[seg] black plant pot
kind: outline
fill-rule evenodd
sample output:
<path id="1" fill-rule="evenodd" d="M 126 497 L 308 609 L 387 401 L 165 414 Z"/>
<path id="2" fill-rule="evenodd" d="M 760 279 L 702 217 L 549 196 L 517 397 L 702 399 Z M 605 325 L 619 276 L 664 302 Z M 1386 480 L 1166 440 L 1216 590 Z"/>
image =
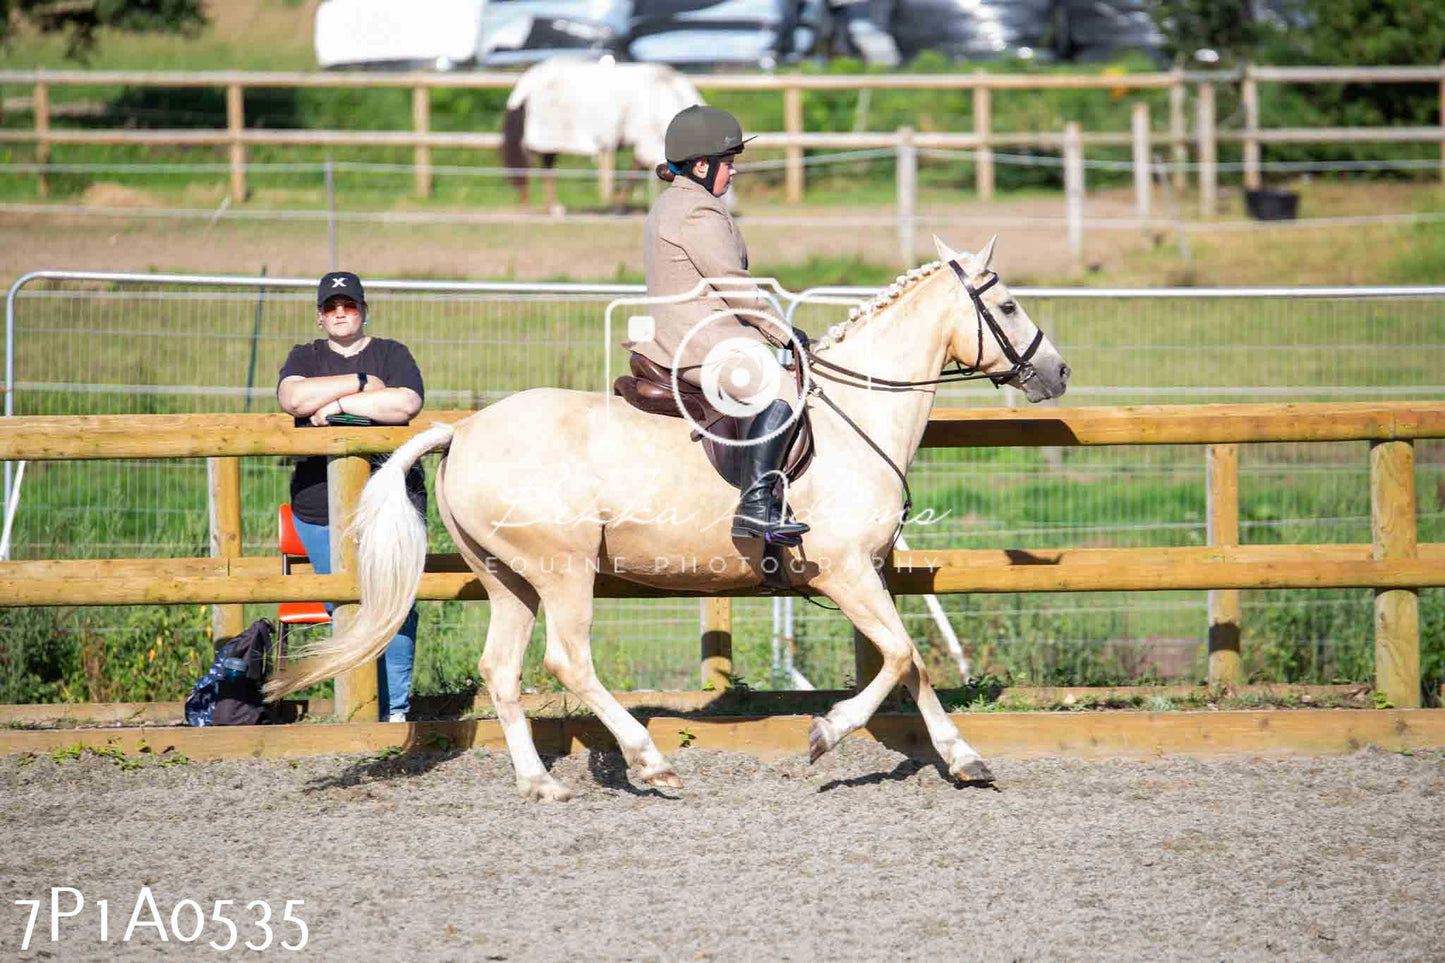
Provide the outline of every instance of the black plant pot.
<path id="1" fill-rule="evenodd" d="M 1245 197 L 1247 212 L 1253 218 L 1264 221 L 1294 219 L 1297 215 L 1299 196 L 1296 192 L 1267 188 L 1255 190 L 1245 190 Z"/>

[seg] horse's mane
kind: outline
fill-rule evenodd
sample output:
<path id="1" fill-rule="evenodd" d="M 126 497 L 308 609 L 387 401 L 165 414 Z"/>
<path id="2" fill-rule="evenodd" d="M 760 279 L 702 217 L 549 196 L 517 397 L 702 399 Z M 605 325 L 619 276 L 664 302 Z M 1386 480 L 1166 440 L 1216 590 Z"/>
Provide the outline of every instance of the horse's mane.
<path id="1" fill-rule="evenodd" d="M 883 309 L 894 303 L 914 288 L 923 280 L 933 275 L 943 265 L 942 261 L 931 261 L 898 276 L 890 286 L 880 292 L 866 305 L 851 307 L 847 321 L 829 326 L 826 335 L 815 340 L 811 346 L 816 350 L 825 350 L 844 340 L 854 330 L 864 325 Z"/>

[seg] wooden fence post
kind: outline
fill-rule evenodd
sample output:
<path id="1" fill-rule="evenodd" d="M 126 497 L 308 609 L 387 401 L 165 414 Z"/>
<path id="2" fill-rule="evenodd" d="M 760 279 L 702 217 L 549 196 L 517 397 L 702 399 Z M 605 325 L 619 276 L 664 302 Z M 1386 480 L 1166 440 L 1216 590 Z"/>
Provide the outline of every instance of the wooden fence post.
<path id="1" fill-rule="evenodd" d="M 227 88 L 227 122 L 230 139 L 230 177 L 232 201 L 238 204 L 244 202 L 246 194 L 245 169 L 245 148 L 241 139 L 244 127 L 244 116 L 243 87 L 238 84 L 229 84 Z"/>
<path id="2" fill-rule="evenodd" d="M 1077 122 L 1069 122 L 1065 125 L 1064 142 L 1064 173 L 1066 200 L 1066 231 L 1073 268 L 1076 272 L 1082 269 L 1083 257 L 1083 207 L 1085 186 L 1081 129 Z"/>
<path id="3" fill-rule="evenodd" d="M 915 246 L 916 193 L 917 173 L 917 152 L 914 144 L 913 127 L 903 127 L 897 131 L 896 163 L 897 224 L 899 249 L 899 260 L 903 269 L 908 271 L 913 265 Z"/>
<path id="4" fill-rule="evenodd" d="M 801 203 L 804 192 L 803 147 L 790 144 L 785 150 L 786 161 L 785 185 L 787 202 L 794 204 Z M 803 90 L 794 84 L 784 88 L 784 128 L 787 135 L 798 136 L 803 133 Z"/>
<path id="5" fill-rule="evenodd" d="M 414 149 L 414 170 L 415 188 L 417 195 L 423 198 L 431 197 L 432 188 L 431 147 L 424 145 L 417 145 Z M 412 89 L 412 110 L 414 131 L 419 134 L 429 134 L 430 87 L 418 85 Z"/>
<path id="6" fill-rule="evenodd" d="M 732 618 L 731 597 L 705 597 L 700 599 L 701 645 L 701 683 L 704 690 L 711 689 L 720 691 L 730 688 L 733 670 L 732 655 Z"/>
<path id="7" fill-rule="evenodd" d="M 1417 557 L 1415 463 L 1413 442 L 1409 440 L 1371 442 L 1370 465 L 1373 550 L 1372 557 L 1377 560 L 1413 559 Z M 1420 684 L 1419 598 L 1417 589 L 1376 589 L 1374 610 L 1376 688 L 1397 708 L 1417 708 L 1421 705 Z"/>
<path id="8" fill-rule="evenodd" d="M 1244 117 L 1243 142 L 1243 177 L 1245 189 L 1256 190 L 1261 187 L 1261 150 L 1258 138 L 1259 122 L 1258 89 L 1251 65 L 1245 64 L 1242 78 L 1241 95 Z"/>
<path id="9" fill-rule="evenodd" d="M 1217 154 L 1215 130 L 1215 87 L 1209 83 L 1199 83 L 1198 88 L 1198 116 L 1196 136 L 1198 142 L 1200 203 L 1201 217 L 1212 218 L 1217 209 Z"/>
<path id="10" fill-rule="evenodd" d="M 615 195 L 615 184 L 616 154 L 614 150 L 604 149 L 598 154 L 597 163 L 598 187 L 600 200 L 603 205 L 611 205 Z"/>
<path id="11" fill-rule="evenodd" d="M 355 573 L 357 566 L 357 542 L 345 536 L 345 529 L 359 502 L 361 492 L 370 476 L 370 462 L 366 456 L 349 455 L 328 458 L 328 511 L 332 573 Z M 360 665 L 336 678 L 334 708 L 340 722 L 371 722 L 379 721 L 377 662 L 373 660 Z M 351 603 L 337 606 L 332 613 L 333 632 L 340 635 L 356 615 L 356 605 Z"/>
<path id="12" fill-rule="evenodd" d="M 995 185 L 994 155 L 989 143 L 991 131 L 991 89 L 981 83 L 973 88 L 973 122 L 974 130 L 981 140 L 976 152 L 976 183 L 979 199 L 983 201 L 993 200 Z M 986 76 L 986 72 L 980 69 L 975 71 L 975 75 L 979 77 Z"/>
<path id="13" fill-rule="evenodd" d="M 1150 121 L 1148 104 L 1142 100 L 1134 104 L 1131 117 L 1134 184 L 1135 189 L 1137 214 L 1142 223 L 1140 228 L 1147 231 L 1151 213 L 1151 200 L 1152 188 L 1150 146 Z"/>
<path id="14" fill-rule="evenodd" d="M 1240 543 L 1239 514 L 1239 446 L 1235 444 L 1216 444 L 1208 446 L 1206 455 L 1207 519 L 1208 544 L 1212 547 L 1236 546 Z M 1209 682 L 1211 686 L 1234 686 L 1239 680 L 1241 665 L 1241 643 L 1242 608 L 1239 589 L 1213 589 L 1208 592 L 1208 624 L 1207 641 Z"/>
<path id="15" fill-rule="evenodd" d="M 239 558 L 242 554 L 240 459 L 236 457 L 209 457 L 207 462 L 209 523 L 211 557 L 229 560 Z M 213 640 L 239 634 L 244 629 L 244 610 L 241 604 L 215 604 L 213 608 Z"/>
<path id="16" fill-rule="evenodd" d="M 36 136 L 35 157 L 36 163 L 41 165 L 48 164 L 50 159 L 50 145 L 47 138 L 50 127 L 50 119 L 48 101 L 48 85 L 45 81 L 37 79 L 33 92 L 33 111 Z M 41 198 L 48 196 L 48 180 L 42 169 L 37 175 L 38 194 Z"/>
<path id="17" fill-rule="evenodd" d="M 1171 147 L 1171 157 L 1173 164 L 1172 181 L 1175 190 L 1181 192 L 1186 188 L 1188 180 L 1185 168 L 1188 159 L 1187 142 L 1187 129 L 1185 117 L 1185 103 L 1187 91 L 1182 70 L 1176 69 L 1174 73 L 1175 82 L 1169 89 L 1169 100 Z"/>

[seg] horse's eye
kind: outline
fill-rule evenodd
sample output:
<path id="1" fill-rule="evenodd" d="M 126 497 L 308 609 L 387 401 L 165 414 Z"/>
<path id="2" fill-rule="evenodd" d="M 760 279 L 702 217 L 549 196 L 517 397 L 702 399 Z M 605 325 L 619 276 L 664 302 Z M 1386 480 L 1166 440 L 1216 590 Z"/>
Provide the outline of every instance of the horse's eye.
<path id="1" fill-rule="evenodd" d="M 1006 301 L 1000 305 L 1001 310 L 1007 315 L 1011 315 L 1015 313 L 1017 309 L 1016 301 Z"/>

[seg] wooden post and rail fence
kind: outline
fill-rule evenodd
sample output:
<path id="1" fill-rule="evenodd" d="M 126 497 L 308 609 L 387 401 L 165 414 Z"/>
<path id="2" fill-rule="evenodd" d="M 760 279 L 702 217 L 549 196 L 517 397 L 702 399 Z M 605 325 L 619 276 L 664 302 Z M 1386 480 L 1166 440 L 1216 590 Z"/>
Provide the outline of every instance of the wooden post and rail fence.
<path id="1" fill-rule="evenodd" d="M 1145 102 L 1134 104 L 1129 131 L 1078 131 L 1072 150 L 1093 146 L 1131 146 L 1140 219 L 1149 218 L 1146 191 L 1154 144 L 1170 148 L 1176 190 L 1187 183 L 1185 166 L 1192 141 L 1196 157 L 1201 216 L 1209 218 L 1217 212 L 1219 143 L 1242 144 L 1244 186 L 1261 186 L 1261 147 L 1268 144 L 1405 142 L 1441 144 L 1441 176 L 1445 179 L 1445 64 L 1430 66 L 1366 67 L 1244 67 L 1237 70 L 1119 74 L 953 74 L 829 75 L 777 74 L 700 76 L 693 79 L 701 91 L 776 92 L 782 94 L 784 131 L 759 133 L 755 146 L 784 151 L 786 201 L 800 204 L 805 191 L 805 150 L 905 149 L 902 132 L 807 132 L 804 128 L 805 93 L 865 90 L 970 90 L 973 130 L 966 132 L 912 131 L 912 148 L 974 151 L 976 192 L 981 201 L 993 198 L 997 148 L 1068 149 L 1070 135 L 1062 131 L 1000 131 L 993 128 L 993 96 L 996 91 L 1090 89 L 1118 92 L 1168 90 L 1168 126 L 1156 131 Z M 33 142 L 37 164 L 48 164 L 53 145 L 132 144 L 158 146 L 212 146 L 228 148 L 231 200 L 239 204 L 246 199 L 246 150 L 256 145 L 412 147 L 415 193 L 424 197 L 432 193 L 432 148 L 495 150 L 502 144 L 500 132 L 440 132 L 431 130 L 430 98 L 432 89 L 511 89 L 518 74 L 494 71 L 435 73 L 201 71 L 188 72 L 0 70 L 0 85 L 29 87 L 33 128 L 0 130 L 0 142 Z M 1441 91 L 1441 121 L 1439 125 L 1332 128 L 1262 128 L 1258 92 L 1259 83 L 1439 83 Z M 128 128 L 56 129 L 52 124 L 51 92 L 61 86 L 81 87 L 224 88 L 227 126 L 213 129 L 139 130 Z M 247 127 L 244 102 L 247 89 L 386 88 L 411 90 L 412 130 L 294 130 Z M 1244 122 L 1240 129 L 1218 129 L 1216 87 L 1238 84 Z M 600 196 L 610 200 L 615 163 L 610 155 L 598 160 Z M 1196 116 L 1192 135 L 1186 114 L 1187 88 L 1195 85 Z M 47 186 L 43 169 L 38 175 L 42 196 Z"/>
<path id="2" fill-rule="evenodd" d="M 1059 409 L 936 409 L 923 436 L 923 447 L 1067 446 L 1208 444 L 1208 545 L 1199 547 L 894 551 L 884 573 L 894 594 L 1209 590 L 1209 681 L 1225 685 L 1238 682 L 1240 665 L 1240 589 L 1374 588 L 1376 686 L 1395 707 L 1421 705 L 1418 589 L 1445 585 L 1445 544 L 1417 543 L 1413 440 L 1445 437 L 1445 403 L 1387 403 L 1216 405 Z M 32 416 L 0 419 L 0 460 L 210 458 L 211 558 L 0 561 L 0 607 L 208 603 L 217 605 L 218 628 L 239 629 L 239 604 L 307 600 L 358 601 L 353 548 L 333 526 L 334 575 L 282 574 L 276 556 L 247 557 L 240 553 L 240 457 L 320 454 L 330 456 L 331 517 L 347 517 L 369 474 L 367 455 L 392 451 L 428 422 L 461 420 L 467 411 L 427 412 L 414 427 L 296 429 L 285 415 Z M 1368 440 L 1373 534 L 1371 544 L 1240 545 L 1238 519 L 1238 444 Z M 730 596 L 756 594 L 750 588 L 700 600 L 701 680 L 704 687 L 727 688 L 732 673 Z M 484 590 L 457 555 L 430 555 L 417 597 L 430 600 L 485 599 Z M 376 702 L 374 673 L 368 665 L 338 680 L 336 708 L 343 719 Z M 603 574 L 596 580 L 597 595 L 604 598 L 677 596 Z M 877 672 L 872 646 L 858 646 L 857 681 L 864 682 Z M 344 623 L 348 607 L 342 604 L 335 617 Z"/>

